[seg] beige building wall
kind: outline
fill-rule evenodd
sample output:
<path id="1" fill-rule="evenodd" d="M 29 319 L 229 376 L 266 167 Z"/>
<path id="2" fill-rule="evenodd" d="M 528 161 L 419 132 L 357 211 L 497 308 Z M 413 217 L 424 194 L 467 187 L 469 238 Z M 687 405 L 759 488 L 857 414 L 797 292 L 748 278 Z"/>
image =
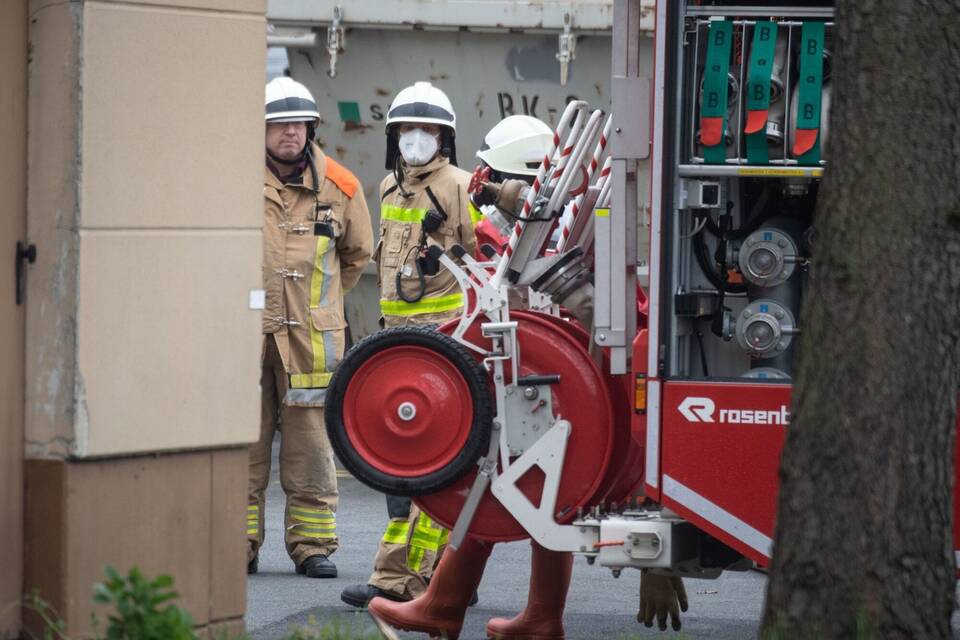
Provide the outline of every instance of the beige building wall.
<path id="1" fill-rule="evenodd" d="M 28 324 L 38 329 L 29 337 L 27 369 L 27 453 L 29 457 L 88 456 L 216 446 L 256 439 L 259 314 L 248 309 L 249 291 L 260 286 L 260 247 L 262 155 L 262 99 L 265 55 L 263 2 L 178 2 L 38 2 L 31 19 L 30 166 L 29 233 L 46 239 L 29 286 L 41 299 L 28 307 Z M 211 11 L 229 6 L 249 11 Z"/>
<path id="2" fill-rule="evenodd" d="M 92 586 L 108 563 L 125 572 L 135 563 L 149 573 L 170 573 L 197 624 L 212 629 L 241 627 L 245 600 L 245 507 L 247 460 L 245 446 L 259 434 L 260 312 L 249 308 L 249 291 L 260 288 L 265 30 L 265 0 L 179 0 L 75 1 L 30 0 L 27 230 L 39 253 L 28 282 L 26 357 L 26 590 L 36 587 L 64 614 L 73 635 L 89 632 Z"/>
<path id="3" fill-rule="evenodd" d="M 108 563 L 124 573 L 135 564 L 150 578 L 165 573 L 174 576 L 181 606 L 188 610 L 198 627 L 229 628 L 233 634 L 242 632 L 246 595 L 246 541 L 234 523 L 244 522 L 246 511 L 247 450 L 240 448 L 180 454 L 67 463 L 55 460 L 36 460 L 27 464 L 26 586 L 39 592 L 69 624 L 70 637 L 81 637 L 91 631 L 91 613 L 105 621 L 110 612 L 92 602 L 92 584 L 105 579 L 104 568 Z M 27 611 L 25 618 L 36 629 L 37 621 Z"/>

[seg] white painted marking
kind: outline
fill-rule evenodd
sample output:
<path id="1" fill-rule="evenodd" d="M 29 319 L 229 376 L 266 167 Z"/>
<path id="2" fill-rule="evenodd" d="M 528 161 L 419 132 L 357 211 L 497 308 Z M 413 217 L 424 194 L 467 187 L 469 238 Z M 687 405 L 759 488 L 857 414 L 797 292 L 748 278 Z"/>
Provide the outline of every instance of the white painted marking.
<path id="1" fill-rule="evenodd" d="M 646 446 L 645 479 L 647 484 L 654 487 L 659 487 L 659 481 L 660 409 L 660 380 L 647 380 L 647 421 Z"/>
<path id="2" fill-rule="evenodd" d="M 713 418 L 713 414 L 715 410 L 715 403 L 710 398 L 696 397 L 686 397 L 678 407 L 678 410 L 688 422 L 714 422 Z"/>
<path id="3" fill-rule="evenodd" d="M 772 555 L 772 539 L 753 527 L 676 480 L 664 473 L 663 480 L 663 494 L 699 515 L 715 526 L 759 552 L 769 559 Z"/>

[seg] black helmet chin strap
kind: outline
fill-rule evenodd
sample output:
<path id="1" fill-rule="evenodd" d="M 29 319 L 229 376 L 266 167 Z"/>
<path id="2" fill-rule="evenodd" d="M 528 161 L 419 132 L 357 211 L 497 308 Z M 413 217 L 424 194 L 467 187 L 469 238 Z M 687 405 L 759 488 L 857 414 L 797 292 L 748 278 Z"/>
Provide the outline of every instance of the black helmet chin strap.
<path id="1" fill-rule="evenodd" d="M 394 161 L 393 174 L 398 189 L 403 197 L 408 198 L 414 195 L 404 189 L 403 185 L 405 178 L 405 174 L 403 170 L 403 162 L 400 154 L 397 154 Z"/>

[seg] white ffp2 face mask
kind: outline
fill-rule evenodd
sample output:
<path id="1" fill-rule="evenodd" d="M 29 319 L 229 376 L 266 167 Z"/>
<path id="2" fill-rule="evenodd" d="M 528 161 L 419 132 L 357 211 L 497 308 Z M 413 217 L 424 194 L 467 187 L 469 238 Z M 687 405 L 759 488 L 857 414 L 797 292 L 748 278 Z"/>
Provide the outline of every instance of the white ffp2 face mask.
<path id="1" fill-rule="evenodd" d="M 401 134 L 398 141 L 401 155 L 408 165 L 415 166 L 420 166 L 429 162 L 436 154 L 439 147 L 438 142 L 436 137 L 421 129 L 417 128 Z"/>

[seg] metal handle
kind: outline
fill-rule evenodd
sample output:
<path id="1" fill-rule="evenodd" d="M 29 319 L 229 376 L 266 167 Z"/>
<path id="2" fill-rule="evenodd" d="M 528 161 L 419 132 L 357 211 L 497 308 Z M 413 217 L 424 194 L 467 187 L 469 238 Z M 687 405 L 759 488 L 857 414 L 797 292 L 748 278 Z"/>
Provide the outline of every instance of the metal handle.
<path id="1" fill-rule="evenodd" d="M 518 386 L 528 386 L 551 385 L 560 384 L 560 374 L 547 374 L 545 375 L 530 375 L 519 378 L 517 382 Z"/>
<path id="2" fill-rule="evenodd" d="M 15 270 L 15 301 L 18 306 L 23 303 L 23 285 L 24 261 L 32 265 L 36 260 L 37 254 L 36 246 L 32 244 L 27 244 L 17 240 L 16 247 Z"/>

